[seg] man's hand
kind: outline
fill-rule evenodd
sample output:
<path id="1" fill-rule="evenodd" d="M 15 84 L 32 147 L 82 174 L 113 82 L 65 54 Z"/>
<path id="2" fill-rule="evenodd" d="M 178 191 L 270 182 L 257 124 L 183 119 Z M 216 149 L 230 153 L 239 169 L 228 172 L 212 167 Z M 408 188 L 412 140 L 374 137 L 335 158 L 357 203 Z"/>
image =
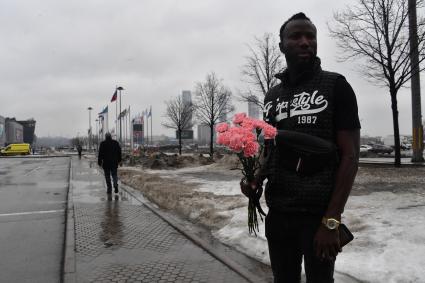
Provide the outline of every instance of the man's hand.
<path id="1" fill-rule="evenodd" d="M 243 178 L 240 183 L 241 192 L 247 197 L 249 198 L 250 197 L 256 196 L 258 192 L 258 189 L 262 187 L 260 183 L 256 180 L 249 182 L 247 182 L 245 178 Z M 260 196 L 261 198 L 261 195 Z"/>
<path id="2" fill-rule="evenodd" d="M 316 234 L 314 240 L 314 245 L 317 257 L 324 260 L 324 259 L 331 260 L 335 260 L 338 253 L 342 251 L 340 245 L 339 237 L 339 233 L 338 229 L 331 230 L 322 225 L 321 224 Z"/>

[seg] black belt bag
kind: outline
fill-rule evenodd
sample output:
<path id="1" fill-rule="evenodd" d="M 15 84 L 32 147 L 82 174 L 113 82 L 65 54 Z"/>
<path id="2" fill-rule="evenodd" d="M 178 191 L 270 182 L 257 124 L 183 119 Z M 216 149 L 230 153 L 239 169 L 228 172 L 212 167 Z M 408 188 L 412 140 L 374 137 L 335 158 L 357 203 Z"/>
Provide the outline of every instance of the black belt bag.
<path id="1" fill-rule="evenodd" d="M 333 164 L 336 164 L 338 160 L 337 149 L 335 144 L 324 139 L 304 133 L 286 130 L 279 130 L 275 138 L 275 145 L 279 158 L 279 162 L 285 169 L 293 170 L 302 175 L 310 175 L 316 173 Z"/>

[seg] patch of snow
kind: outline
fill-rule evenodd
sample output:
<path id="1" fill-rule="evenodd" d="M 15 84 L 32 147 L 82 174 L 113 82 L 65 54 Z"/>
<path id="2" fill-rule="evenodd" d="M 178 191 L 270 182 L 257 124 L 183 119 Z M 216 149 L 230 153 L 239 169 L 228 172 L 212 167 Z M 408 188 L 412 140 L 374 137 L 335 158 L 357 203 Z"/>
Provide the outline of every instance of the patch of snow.
<path id="1" fill-rule="evenodd" d="M 381 192 L 358 196 L 350 196 L 343 219 L 355 236 L 355 240 L 344 248 L 343 252 L 338 257 L 335 269 L 365 281 L 374 282 L 419 282 L 425 278 L 425 235 L 423 226 L 419 223 L 425 223 L 425 194 L 412 192 L 399 194 L 395 194 L 391 192 Z M 264 223 L 260 221 L 258 236 L 249 235 L 247 225 L 247 208 L 243 207 L 228 211 L 233 215 L 229 223 L 222 228 L 213 232 L 213 235 L 225 243 L 269 265 L 267 241 L 264 235 Z M 178 178 L 185 182 L 198 183 L 198 190 L 211 192 L 217 195 L 240 195 L 239 180 L 236 176 L 233 180 L 223 181 L 219 179 L 213 180 L 210 175 L 208 180 L 198 177 L 199 172 L 212 170 L 210 165 L 193 168 L 186 168 L 175 170 L 154 170 L 163 177 Z M 266 209 L 264 202 L 262 207 Z"/>
<path id="2" fill-rule="evenodd" d="M 266 264 L 270 264 L 267 242 L 265 235 L 265 224 L 259 218 L 259 232 L 257 232 L 257 236 L 248 234 L 247 219 L 247 207 L 232 209 L 233 218 L 232 216 L 230 223 L 219 230 L 212 232 L 214 236 L 227 245 L 235 247 L 238 250 Z M 262 205 L 263 208 L 267 214 L 267 207 Z"/>
<path id="3" fill-rule="evenodd" d="M 395 194 L 391 192 L 380 192 L 362 196 L 350 196 L 344 216 L 348 227 L 352 229 L 356 240 L 350 243 L 338 257 L 335 268 L 363 280 L 373 282 L 421 282 L 425 277 L 425 237 L 423 225 L 419 223 L 425 223 L 425 199 L 424 194 L 407 193 L 403 194 Z"/>

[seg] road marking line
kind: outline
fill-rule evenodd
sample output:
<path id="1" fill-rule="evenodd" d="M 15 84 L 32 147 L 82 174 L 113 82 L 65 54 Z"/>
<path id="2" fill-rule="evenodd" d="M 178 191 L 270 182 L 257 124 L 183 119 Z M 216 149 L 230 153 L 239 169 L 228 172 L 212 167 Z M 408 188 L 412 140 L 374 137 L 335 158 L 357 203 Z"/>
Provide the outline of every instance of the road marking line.
<path id="1" fill-rule="evenodd" d="M 64 212 L 63 208 L 62 210 L 58 210 L 40 211 L 34 211 L 26 212 L 10 213 L 0 214 L 0 217 L 5 216 L 19 216 L 23 215 L 40 214 L 44 214 L 55 213 Z"/>

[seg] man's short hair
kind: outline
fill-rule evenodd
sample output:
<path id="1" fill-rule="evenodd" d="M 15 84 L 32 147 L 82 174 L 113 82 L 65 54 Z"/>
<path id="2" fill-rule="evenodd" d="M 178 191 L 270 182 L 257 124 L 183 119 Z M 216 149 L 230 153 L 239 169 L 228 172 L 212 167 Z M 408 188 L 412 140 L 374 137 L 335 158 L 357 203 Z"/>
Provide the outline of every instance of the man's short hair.
<path id="1" fill-rule="evenodd" d="M 113 138 L 112 137 L 110 133 L 108 131 L 105 135 L 105 139 L 109 140 Z"/>
<path id="2" fill-rule="evenodd" d="M 311 20 L 305 14 L 301 12 L 298 13 L 291 16 L 287 21 L 283 22 L 285 23 L 281 26 L 279 34 L 281 42 L 283 41 L 283 33 L 287 25 L 290 21 L 297 20 L 307 20 L 311 22 L 313 24 Z"/>

